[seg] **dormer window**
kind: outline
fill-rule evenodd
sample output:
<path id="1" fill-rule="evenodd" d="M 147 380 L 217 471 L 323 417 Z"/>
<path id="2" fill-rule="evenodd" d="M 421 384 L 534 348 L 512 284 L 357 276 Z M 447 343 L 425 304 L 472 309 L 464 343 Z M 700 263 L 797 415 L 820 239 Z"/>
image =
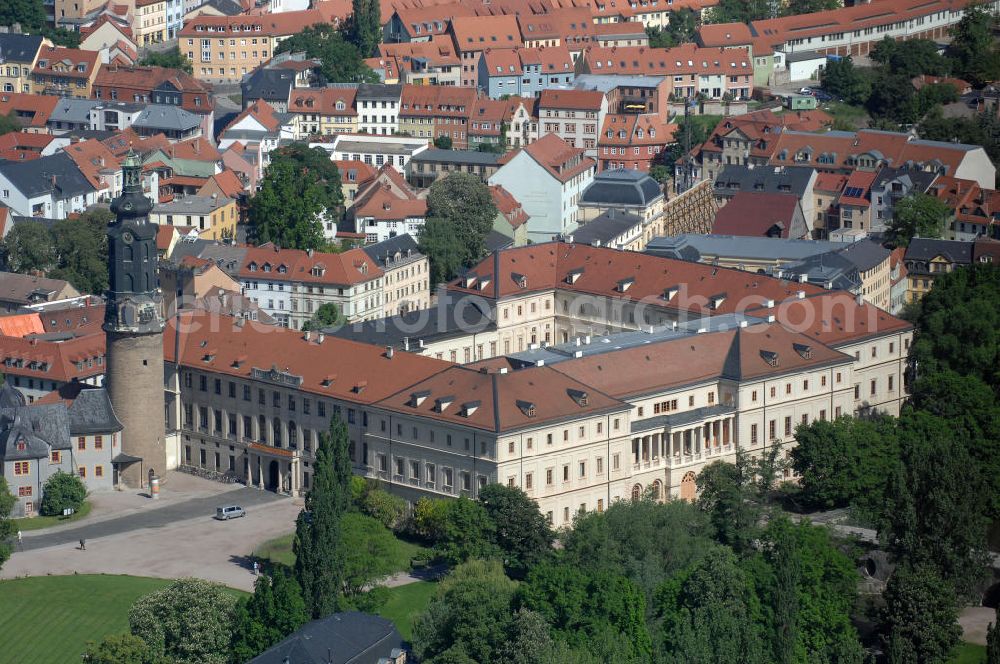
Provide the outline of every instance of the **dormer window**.
<path id="1" fill-rule="evenodd" d="M 267 273 L 271 272 L 271 266 L 268 262 L 263 265 L 263 272 Z"/>
<path id="2" fill-rule="evenodd" d="M 808 345 L 804 344 L 794 343 L 793 347 L 800 356 L 805 359 L 812 359 L 812 347 Z"/>
<path id="3" fill-rule="evenodd" d="M 453 396 L 448 396 L 444 397 L 440 397 L 435 400 L 435 405 L 434 410 L 439 413 L 443 413 L 453 402 L 454 398 Z"/>
<path id="4" fill-rule="evenodd" d="M 576 402 L 578 406 L 584 407 L 589 404 L 589 396 L 587 392 L 581 390 L 569 389 L 568 392 L 569 396 Z"/>
<path id="5" fill-rule="evenodd" d="M 536 405 L 532 402 L 522 400 L 518 400 L 516 403 L 517 406 L 526 417 L 532 418 L 536 416 Z"/>
<path id="6" fill-rule="evenodd" d="M 424 390 L 415 392 L 410 395 L 411 397 L 409 405 L 412 407 L 419 407 L 427 398 L 430 394 L 430 390 Z"/>
<path id="7" fill-rule="evenodd" d="M 664 300 L 669 301 L 679 292 L 679 287 L 673 286 L 664 290 L 662 296 Z"/>
<path id="8" fill-rule="evenodd" d="M 478 289 L 481 291 L 485 291 L 491 282 L 491 277 L 488 275 L 483 277 L 479 280 Z"/>
<path id="9" fill-rule="evenodd" d="M 252 262 L 248 265 L 248 270 L 251 272 L 255 272 L 257 271 L 257 267 L 256 263 Z"/>
<path id="10" fill-rule="evenodd" d="M 584 272 L 584 268 L 580 268 L 571 271 L 567 274 L 566 283 L 571 284 L 575 284 Z"/>
<path id="11" fill-rule="evenodd" d="M 481 404 L 480 400 L 473 401 L 467 402 L 462 405 L 460 413 L 462 416 L 467 418 L 472 416 L 478 409 Z"/>
<path id="12" fill-rule="evenodd" d="M 277 271 L 282 274 L 287 273 L 287 268 L 288 267 L 283 264 L 278 266 L 278 270 Z"/>
<path id="13" fill-rule="evenodd" d="M 616 290 L 623 293 L 627 291 L 634 283 L 634 278 L 630 277 L 621 280 L 617 282 Z"/>
<path id="14" fill-rule="evenodd" d="M 336 379 L 336 374 L 330 374 L 323 378 L 321 382 L 321 386 L 328 387 L 333 384 Z"/>
<path id="15" fill-rule="evenodd" d="M 721 294 L 714 295 L 709 298 L 710 302 L 710 306 L 713 310 L 717 310 L 722 304 L 725 300 L 727 296 L 726 292 Z"/>
<path id="16" fill-rule="evenodd" d="M 768 365 L 772 367 L 778 367 L 778 355 L 776 352 L 765 350 L 760 351 L 761 356 Z"/>
<path id="17" fill-rule="evenodd" d="M 517 273 L 511 273 L 511 277 L 517 286 L 522 289 L 527 287 L 527 276 Z"/>
<path id="18" fill-rule="evenodd" d="M 465 276 L 463 280 L 463 287 L 467 288 L 471 288 L 475 285 L 477 278 L 475 274 L 471 273 Z"/>
<path id="19" fill-rule="evenodd" d="M 362 380 L 357 383 L 352 389 L 353 393 L 360 394 L 365 390 L 367 386 L 367 380 Z"/>

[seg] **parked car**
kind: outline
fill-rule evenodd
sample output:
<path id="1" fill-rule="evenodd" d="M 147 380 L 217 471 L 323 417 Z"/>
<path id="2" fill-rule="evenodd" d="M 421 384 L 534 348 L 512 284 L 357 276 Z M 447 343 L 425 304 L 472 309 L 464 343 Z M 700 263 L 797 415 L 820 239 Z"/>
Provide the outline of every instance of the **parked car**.
<path id="1" fill-rule="evenodd" d="M 818 101 L 823 102 L 830 101 L 834 100 L 834 96 L 827 92 L 821 89 L 814 89 L 813 94 L 817 99 Z"/>
<path id="2" fill-rule="evenodd" d="M 811 88 L 807 87 L 803 87 L 798 90 L 798 94 L 807 95 L 811 95 L 813 94 L 813 90 Z"/>
<path id="3" fill-rule="evenodd" d="M 228 520 L 234 518 L 246 517 L 246 511 L 240 506 L 230 505 L 226 506 L 218 507 L 214 518 L 218 520 Z"/>

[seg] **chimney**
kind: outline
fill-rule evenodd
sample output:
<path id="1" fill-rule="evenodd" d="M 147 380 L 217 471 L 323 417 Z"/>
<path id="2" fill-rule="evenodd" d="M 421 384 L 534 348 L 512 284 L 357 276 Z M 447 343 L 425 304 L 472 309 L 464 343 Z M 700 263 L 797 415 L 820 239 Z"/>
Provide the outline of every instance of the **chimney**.
<path id="1" fill-rule="evenodd" d="M 391 346 L 386 346 L 386 351 L 385 355 L 388 359 L 392 359 L 394 355 L 394 348 Z"/>

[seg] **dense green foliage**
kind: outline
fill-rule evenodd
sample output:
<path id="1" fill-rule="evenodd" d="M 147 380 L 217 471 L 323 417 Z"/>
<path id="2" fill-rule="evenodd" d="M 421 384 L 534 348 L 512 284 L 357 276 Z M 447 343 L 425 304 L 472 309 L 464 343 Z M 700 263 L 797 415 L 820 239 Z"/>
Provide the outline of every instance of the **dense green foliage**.
<path id="1" fill-rule="evenodd" d="M 451 150 L 453 146 L 453 142 L 451 137 L 446 135 L 441 135 L 436 137 L 433 142 L 434 147 L 439 149 L 446 150 Z"/>
<path id="2" fill-rule="evenodd" d="M 268 166 L 259 191 L 250 201 L 249 221 L 258 243 L 273 242 L 283 248 L 308 249 L 320 249 L 325 243 L 322 220 L 338 216 L 343 200 L 339 171 L 326 152 L 318 148 L 310 148 L 299 142 L 271 152 L 271 162 Z"/>
<path id="3" fill-rule="evenodd" d="M 50 39 L 55 45 L 75 48 L 79 46 L 80 40 L 80 33 L 62 28 L 53 28 L 48 25 L 42 0 L 4 0 L 0 5 L 0 25 L 9 26 L 19 22 L 23 33 L 39 34 Z"/>
<path id="4" fill-rule="evenodd" d="M 11 540 L 15 535 L 17 530 L 11 518 L 12 512 L 17 500 L 15 496 L 10 492 L 6 478 L 0 476 L 0 569 L 9 558 L 11 554 Z"/>
<path id="5" fill-rule="evenodd" d="M 874 46 L 870 54 L 870 59 L 897 74 L 910 78 L 923 74 L 937 76 L 943 76 L 948 74 L 950 69 L 950 62 L 938 53 L 938 47 L 933 41 L 926 39 L 915 39 L 903 41 L 898 41 L 886 36 Z"/>
<path id="6" fill-rule="evenodd" d="M 21 124 L 14 116 L 12 111 L 10 114 L 4 115 L 0 115 L 0 136 L 12 132 L 19 131 L 23 128 Z"/>
<path id="7" fill-rule="evenodd" d="M 831 94 L 842 99 L 850 104 L 859 105 L 866 103 L 872 91 L 872 77 L 868 71 L 856 67 L 850 57 L 845 57 L 838 60 L 829 60 L 826 64 L 822 74 L 822 84 L 824 89 Z"/>
<path id="8" fill-rule="evenodd" d="M 380 4 L 378 0 L 352 0 L 352 15 L 348 18 L 345 32 L 347 40 L 357 48 L 363 59 L 374 55 L 377 45 L 381 42 L 382 34 L 382 24 L 380 10 Z"/>
<path id="9" fill-rule="evenodd" d="M 165 657 L 169 660 L 194 664 L 227 664 L 237 599 L 220 585 L 190 578 L 174 581 L 170 586 L 139 598 L 129 610 L 129 623 L 132 634 L 141 638 L 149 647 L 154 657 Z"/>
<path id="10" fill-rule="evenodd" d="M 987 629 L 987 657 L 986 664 L 1000 664 L 1000 605 L 998 605 L 993 622 Z"/>
<path id="11" fill-rule="evenodd" d="M 275 53 L 292 52 L 305 52 L 307 57 L 319 59 L 321 63 L 318 72 L 326 82 L 367 83 L 379 83 L 379 77 L 362 61 L 368 55 L 362 55 L 357 46 L 347 39 L 344 34 L 329 24 L 321 24 L 308 27 L 287 39 L 283 40 L 276 49 Z"/>
<path id="12" fill-rule="evenodd" d="M 306 495 L 305 508 L 297 518 L 293 550 L 296 556 L 295 575 L 301 589 L 308 612 L 314 618 L 323 617 L 338 609 L 345 586 L 344 567 L 345 555 L 342 533 L 344 514 L 350 506 L 351 461 L 348 453 L 349 439 L 346 425 L 338 416 L 334 416 L 327 432 L 322 433 L 316 452 L 312 487 Z"/>
<path id="13" fill-rule="evenodd" d="M 430 188 L 427 200 L 427 220 L 421 231 L 419 239 L 421 251 L 429 257 L 432 284 L 451 279 L 462 265 L 470 265 L 487 255 L 486 238 L 493 227 L 493 223 L 497 215 L 497 209 L 487 186 L 477 177 L 471 174 L 455 172 L 434 182 Z"/>
<path id="14" fill-rule="evenodd" d="M 130 633 L 124 633 L 107 636 L 99 642 L 89 641 L 82 656 L 84 664 L 158 664 L 162 659 L 155 656 L 149 647 L 143 639 Z"/>
<path id="15" fill-rule="evenodd" d="M 502 554 L 505 567 L 512 576 L 520 577 L 549 554 L 554 536 L 547 522 L 539 511 L 535 502 L 519 489 L 498 484 L 491 484 L 481 490 L 478 499 L 485 511 L 486 515 L 495 525 L 492 537 Z"/>
<path id="16" fill-rule="evenodd" d="M 87 494 L 86 487 L 80 478 L 73 474 L 57 471 L 48 478 L 43 487 L 43 495 L 40 507 L 40 513 L 44 516 L 51 516 L 62 515 L 65 509 L 79 510 L 82 505 Z"/>
<path id="17" fill-rule="evenodd" d="M 246 662 L 282 640 L 308 621 L 308 616 L 298 583 L 284 568 L 278 568 L 271 576 L 261 575 L 256 579 L 253 596 L 239 602 L 234 619 L 232 647 L 232 660 L 238 662 Z"/>
<path id="18" fill-rule="evenodd" d="M 921 192 L 916 192 L 895 203 L 893 218 L 889 222 L 887 230 L 888 241 L 895 247 L 906 247 L 913 237 L 940 238 L 952 211 L 948 205 L 937 197 Z"/>
<path id="19" fill-rule="evenodd" d="M 973 118 L 960 117 L 956 118 L 945 118 L 940 109 L 931 109 L 918 128 L 920 136 L 925 139 L 949 142 L 958 142 L 982 146 L 993 163 L 1000 162 L 1000 121 L 994 113 L 988 111 L 979 113 Z"/>
<path id="20" fill-rule="evenodd" d="M 151 66 L 155 66 L 182 70 L 189 74 L 193 74 L 193 66 L 190 60 L 176 46 L 165 51 L 159 52 L 148 50 L 139 62 L 140 65 Z"/>
<path id="21" fill-rule="evenodd" d="M 961 630 L 957 623 L 958 611 L 947 583 L 942 581 L 931 567 L 921 566 L 913 568 L 907 565 L 897 569 L 889 580 L 883 596 L 885 607 L 883 611 L 881 627 L 889 664 L 906 664 L 910 662 L 942 663 L 948 660 L 951 650 L 958 642 Z"/>
<path id="22" fill-rule="evenodd" d="M 38 222 L 27 222 L 16 225 L 3 240 L 0 249 L 7 266 L 12 271 L 22 273 L 41 272 L 52 278 L 68 280 L 80 293 L 101 294 L 108 287 L 106 226 L 114 216 L 105 208 L 94 208 L 73 219 L 60 220 L 50 228 Z"/>
<path id="23" fill-rule="evenodd" d="M 646 27 L 646 31 L 650 48 L 668 48 L 695 41 L 695 33 L 701 22 L 698 14 L 690 8 L 685 7 L 679 10 L 668 11 L 668 21 L 665 28 Z"/>
<path id="24" fill-rule="evenodd" d="M 688 117 L 678 116 L 676 123 L 677 127 L 674 134 L 674 142 L 667 146 L 660 154 L 659 162 L 671 169 L 676 161 L 687 154 L 685 146 L 695 147 L 704 143 L 713 129 L 695 116 Z"/>
<path id="25" fill-rule="evenodd" d="M 1000 78 L 1000 52 L 995 45 L 993 37 L 994 18 L 984 3 L 968 7 L 957 25 L 951 29 L 952 40 L 948 48 L 948 54 L 951 60 L 954 74 L 978 87 L 994 81 Z"/>

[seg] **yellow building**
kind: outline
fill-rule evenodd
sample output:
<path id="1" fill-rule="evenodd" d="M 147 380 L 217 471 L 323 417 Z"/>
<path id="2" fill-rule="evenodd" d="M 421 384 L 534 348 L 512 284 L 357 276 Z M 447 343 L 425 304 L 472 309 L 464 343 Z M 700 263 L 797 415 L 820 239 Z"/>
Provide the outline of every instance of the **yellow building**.
<path id="1" fill-rule="evenodd" d="M 26 35 L 10 33 L 1 33 L 0 38 L 0 52 L 4 56 L 0 65 L 0 90 L 7 92 L 30 93 L 30 86 L 31 74 L 37 63 L 38 57 L 43 48 L 53 46 L 49 40 L 37 35 Z"/>
<path id="2" fill-rule="evenodd" d="M 257 68 L 272 57 L 275 49 L 281 41 L 300 32 L 310 26 L 326 22 L 319 10 L 304 10 L 257 16 L 198 16 L 186 22 L 179 34 L 179 48 L 193 64 L 193 76 L 204 81 L 227 83 L 239 83 L 243 76 Z"/>
<path id="3" fill-rule="evenodd" d="M 358 114 L 355 106 L 356 88 L 292 88 L 288 105 L 288 112 L 294 116 L 296 138 L 305 139 L 311 136 L 326 136 L 344 133 L 358 133 Z"/>
<path id="4" fill-rule="evenodd" d="M 165 41 L 167 24 L 167 0 L 136 0 L 136 16 L 133 26 L 135 41 L 138 46 L 147 46 Z"/>
<path id="5" fill-rule="evenodd" d="M 239 210 L 235 199 L 215 195 L 209 196 L 200 196 L 195 195 L 177 198 L 167 203 L 157 204 L 150 215 L 151 223 L 196 229 L 200 238 L 210 240 L 234 239 L 236 235 L 236 226 L 239 216 Z"/>
<path id="6" fill-rule="evenodd" d="M 93 84 L 100 67 L 99 52 L 61 47 L 42 46 L 31 75 L 31 93 L 37 94 L 53 95 L 67 97 L 90 98 Z"/>

